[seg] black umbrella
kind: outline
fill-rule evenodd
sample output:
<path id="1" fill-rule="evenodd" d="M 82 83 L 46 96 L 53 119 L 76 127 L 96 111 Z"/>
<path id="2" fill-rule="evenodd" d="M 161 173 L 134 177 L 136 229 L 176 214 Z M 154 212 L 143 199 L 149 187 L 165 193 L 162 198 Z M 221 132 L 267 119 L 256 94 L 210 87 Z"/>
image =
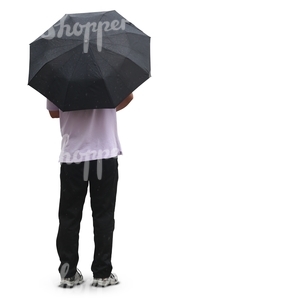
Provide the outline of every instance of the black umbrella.
<path id="1" fill-rule="evenodd" d="M 63 111 L 103 108 L 114 108 L 132 92 L 150 77 L 150 37 L 145 34 L 115 11 L 75 14 L 67 14 L 42 35 L 30 44 L 30 57 L 29 80 L 28 84 L 47 98 Z"/>

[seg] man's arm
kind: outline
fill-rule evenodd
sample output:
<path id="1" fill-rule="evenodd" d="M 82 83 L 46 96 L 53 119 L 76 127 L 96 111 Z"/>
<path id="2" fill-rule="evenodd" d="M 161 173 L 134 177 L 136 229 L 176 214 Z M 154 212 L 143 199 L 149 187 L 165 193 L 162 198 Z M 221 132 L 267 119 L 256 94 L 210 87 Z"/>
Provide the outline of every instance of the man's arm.
<path id="1" fill-rule="evenodd" d="M 49 111 L 50 116 L 53 118 L 59 118 L 59 110 L 55 111 Z"/>
<path id="2" fill-rule="evenodd" d="M 132 93 L 130 94 L 116 107 L 116 111 L 118 111 L 124 108 L 131 102 L 133 98 L 133 94 Z"/>
<path id="3" fill-rule="evenodd" d="M 47 99 L 46 105 L 47 109 L 48 110 L 51 117 L 54 118 L 59 118 L 59 109 L 54 103 Z"/>

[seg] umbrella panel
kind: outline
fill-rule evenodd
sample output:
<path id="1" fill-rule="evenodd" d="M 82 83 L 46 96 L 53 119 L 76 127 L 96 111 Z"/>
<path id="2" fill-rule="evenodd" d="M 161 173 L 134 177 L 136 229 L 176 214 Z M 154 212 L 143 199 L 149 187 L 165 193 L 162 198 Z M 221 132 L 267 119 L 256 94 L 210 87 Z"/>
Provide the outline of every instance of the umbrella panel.
<path id="1" fill-rule="evenodd" d="M 95 32 L 91 32 L 90 40 L 88 40 L 88 51 L 83 52 L 84 42 L 81 36 L 64 37 L 47 39 L 40 37 L 30 45 L 30 62 L 29 85 L 37 90 L 64 111 L 100 108 L 114 108 L 129 94 L 150 77 L 150 38 L 132 24 L 127 22 L 126 31 L 103 31 L 102 43 L 100 51 Z M 83 15 L 85 21 L 90 20 L 91 14 L 78 14 L 74 15 L 67 15 L 66 20 L 70 19 L 73 25 Z M 108 14 L 103 14 L 100 19 L 109 20 Z M 112 15 L 116 18 L 118 14 L 113 10 Z"/>

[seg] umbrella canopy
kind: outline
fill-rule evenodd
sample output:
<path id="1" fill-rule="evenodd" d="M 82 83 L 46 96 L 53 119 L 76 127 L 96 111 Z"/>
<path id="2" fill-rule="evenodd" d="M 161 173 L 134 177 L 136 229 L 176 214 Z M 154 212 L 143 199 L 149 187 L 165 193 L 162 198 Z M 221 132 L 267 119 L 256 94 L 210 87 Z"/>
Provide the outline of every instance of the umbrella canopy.
<path id="1" fill-rule="evenodd" d="M 47 98 L 63 111 L 104 108 L 114 108 L 132 92 L 150 77 L 150 37 L 120 15 L 115 11 L 74 14 L 67 14 L 42 35 L 30 44 L 30 56 L 29 79 L 28 84 Z"/>

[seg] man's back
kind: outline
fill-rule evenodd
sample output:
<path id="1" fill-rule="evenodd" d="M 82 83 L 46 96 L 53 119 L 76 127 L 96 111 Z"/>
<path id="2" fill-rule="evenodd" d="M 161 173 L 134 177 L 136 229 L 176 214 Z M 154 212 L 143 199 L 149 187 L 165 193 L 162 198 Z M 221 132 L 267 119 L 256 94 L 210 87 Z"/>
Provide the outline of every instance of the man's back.
<path id="1" fill-rule="evenodd" d="M 59 111 L 60 125 L 61 128 L 62 142 L 61 152 L 59 160 L 61 162 L 77 162 L 101 159 L 115 157 L 122 154 L 117 128 L 116 109 L 96 109 L 92 110 L 84 110 L 65 112 Z M 50 111 L 57 111 L 58 109 L 53 103 L 48 100 L 47 103 L 47 109 Z"/>

